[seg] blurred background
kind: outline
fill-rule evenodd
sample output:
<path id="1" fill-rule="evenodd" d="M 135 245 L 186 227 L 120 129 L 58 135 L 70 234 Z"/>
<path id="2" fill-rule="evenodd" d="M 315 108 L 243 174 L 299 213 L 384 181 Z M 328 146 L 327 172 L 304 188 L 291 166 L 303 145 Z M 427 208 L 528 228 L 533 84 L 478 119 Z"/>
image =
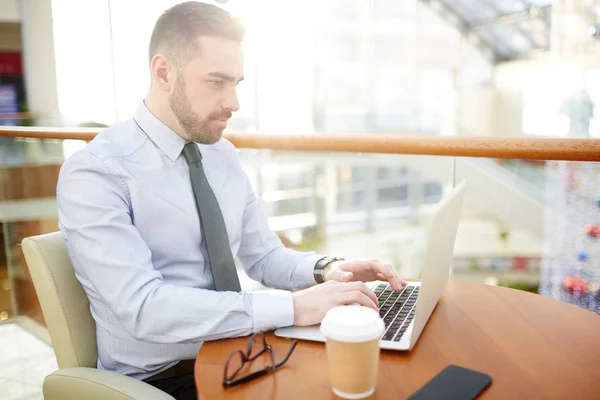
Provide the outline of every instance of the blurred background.
<path id="1" fill-rule="evenodd" d="M 216 3 L 241 19 L 246 27 L 244 81 L 239 87 L 241 110 L 233 116 L 226 135 L 362 135 L 376 139 L 382 135 L 482 137 L 537 137 L 541 147 L 549 137 L 597 139 L 600 135 L 600 0 L 330 0 L 326 1 L 222 0 Z M 353 153 L 242 148 L 240 158 L 266 208 L 271 226 L 289 247 L 351 257 L 377 258 L 391 263 L 404 278 L 418 278 L 426 244 L 427 221 L 435 204 L 463 178 L 469 182 L 456 244 L 453 279 L 507 286 L 561 299 L 598 312 L 600 272 L 600 176 L 596 162 L 423 155 L 373 154 L 367 150 Z M 98 132 L 100 128 L 130 118 L 149 88 L 147 50 L 152 26 L 159 15 L 177 0 L 0 0 L 0 124 L 7 128 L 24 126 L 43 131 L 47 128 L 70 128 L 74 132 Z M 0 132 L 0 320 L 8 322 L 19 319 L 43 328 L 44 321 L 19 244 L 24 237 L 57 230 L 56 181 L 61 162 L 86 144 L 85 140 L 8 137 Z M 260 286 L 244 278 L 244 286 L 251 290 Z"/>

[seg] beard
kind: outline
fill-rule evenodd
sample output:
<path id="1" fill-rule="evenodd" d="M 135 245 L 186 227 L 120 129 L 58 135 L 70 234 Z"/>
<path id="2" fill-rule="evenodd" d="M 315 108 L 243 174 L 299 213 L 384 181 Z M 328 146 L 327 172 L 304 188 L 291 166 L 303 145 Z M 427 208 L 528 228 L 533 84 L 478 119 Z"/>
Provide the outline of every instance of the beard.
<path id="1" fill-rule="evenodd" d="M 187 134 L 189 139 L 194 142 L 202 144 L 213 144 L 220 140 L 223 134 L 224 128 L 212 126 L 209 124 L 217 119 L 227 119 L 231 117 L 232 112 L 228 110 L 224 110 L 220 112 L 214 112 L 210 114 L 205 118 L 201 118 L 192 110 L 191 105 L 185 94 L 186 82 L 181 76 L 176 83 L 175 89 L 169 100 L 169 105 L 178 121 Z"/>

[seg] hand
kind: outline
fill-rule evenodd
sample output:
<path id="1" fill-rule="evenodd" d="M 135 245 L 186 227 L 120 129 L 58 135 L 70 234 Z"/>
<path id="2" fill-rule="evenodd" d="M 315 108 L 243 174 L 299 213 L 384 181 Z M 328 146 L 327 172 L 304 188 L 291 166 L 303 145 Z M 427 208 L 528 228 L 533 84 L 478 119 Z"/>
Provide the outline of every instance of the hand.
<path id="1" fill-rule="evenodd" d="M 313 286 L 293 293 L 294 313 L 294 326 L 307 326 L 316 324 L 321 322 L 328 310 L 337 306 L 353 304 L 355 303 L 378 310 L 379 304 L 375 295 L 363 282 L 352 282 L 348 283 L 333 281 L 329 281 L 322 284 Z"/>
<path id="2" fill-rule="evenodd" d="M 391 265 L 383 264 L 376 260 L 349 260 L 347 261 L 336 261 L 329 264 L 325 268 L 323 272 L 324 280 L 327 281 L 333 280 L 341 282 L 361 281 L 366 282 L 377 280 L 388 281 L 394 290 L 399 291 L 408 283 L 399 278 Z"/>

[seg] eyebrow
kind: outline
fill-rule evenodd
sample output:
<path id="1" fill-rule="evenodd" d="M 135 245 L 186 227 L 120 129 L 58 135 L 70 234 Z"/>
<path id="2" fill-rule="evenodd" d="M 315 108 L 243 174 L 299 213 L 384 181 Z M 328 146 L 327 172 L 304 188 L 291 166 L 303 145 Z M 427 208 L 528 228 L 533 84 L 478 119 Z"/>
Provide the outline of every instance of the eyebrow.
<path id="1" fill-rule="evenodd" d="M 235 82 L 236 80 L 234 77 L 224 73 L 218 72 L 210 72 L 208 75 L 214 76 L 230 82 Z M 238 83 L 244 80 L 244 77 L 242 77 L 236 82 Z"/>

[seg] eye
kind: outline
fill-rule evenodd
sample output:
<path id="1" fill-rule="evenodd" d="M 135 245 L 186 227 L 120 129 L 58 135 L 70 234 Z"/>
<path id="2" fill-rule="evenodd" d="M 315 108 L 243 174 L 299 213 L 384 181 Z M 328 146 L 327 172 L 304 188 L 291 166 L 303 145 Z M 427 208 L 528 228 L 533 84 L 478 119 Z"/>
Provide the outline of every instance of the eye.
<path id="1" fill-rule="evenodd" d="M 211 80 L 210 83 L 214 86 L 219 87 L 223 85 L 223 81 L 221 80 Z"/>

